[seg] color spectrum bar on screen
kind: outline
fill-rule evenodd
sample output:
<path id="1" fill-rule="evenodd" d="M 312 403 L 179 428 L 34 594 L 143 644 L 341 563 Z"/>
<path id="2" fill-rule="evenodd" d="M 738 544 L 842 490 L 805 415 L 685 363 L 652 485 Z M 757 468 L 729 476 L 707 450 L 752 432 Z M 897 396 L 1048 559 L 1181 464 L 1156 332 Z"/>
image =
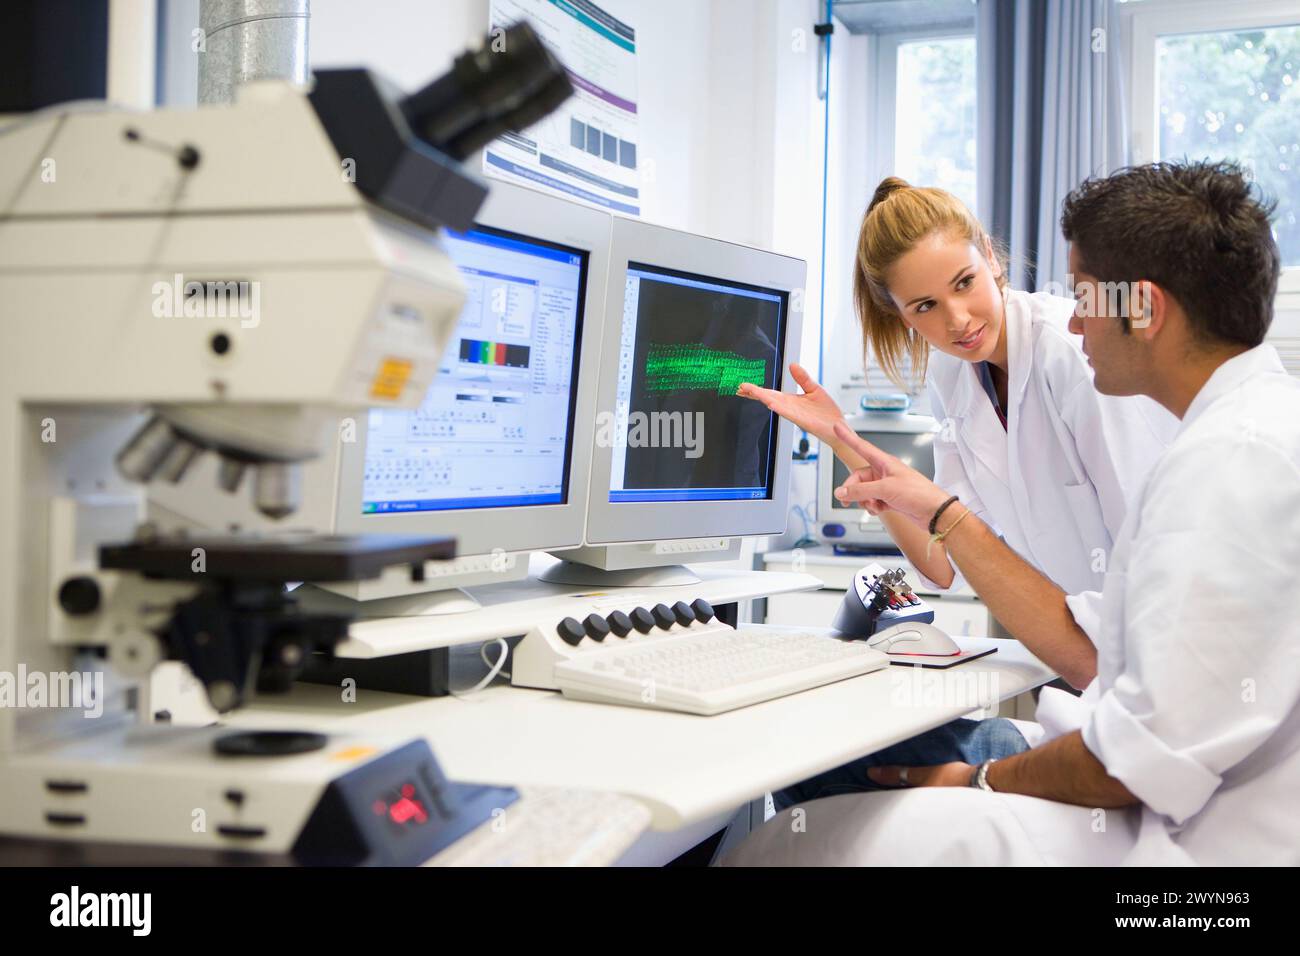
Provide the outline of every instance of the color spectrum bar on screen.
<path id="1" fill-rule="evenodd" d="M 460 360 L 469 363 L 520 368 L 527 368 L 529 364 L 530 346 L 474 340 L 466 338 L 461 340 L 460 349 Z"/>

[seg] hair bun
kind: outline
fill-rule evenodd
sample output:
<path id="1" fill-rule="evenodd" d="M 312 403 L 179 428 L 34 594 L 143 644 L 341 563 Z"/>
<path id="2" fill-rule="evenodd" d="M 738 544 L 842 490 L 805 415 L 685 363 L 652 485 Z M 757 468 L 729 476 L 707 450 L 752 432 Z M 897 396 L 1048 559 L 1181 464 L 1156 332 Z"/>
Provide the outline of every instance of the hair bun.
<path id="1" fill-rule="evenodd" d="M 882 180 L 876 188 L 868 208 L 868 213 L 894 193 L 900 190 L 912 188 L 908 182 L 896 176 L 889 176 Z"/>

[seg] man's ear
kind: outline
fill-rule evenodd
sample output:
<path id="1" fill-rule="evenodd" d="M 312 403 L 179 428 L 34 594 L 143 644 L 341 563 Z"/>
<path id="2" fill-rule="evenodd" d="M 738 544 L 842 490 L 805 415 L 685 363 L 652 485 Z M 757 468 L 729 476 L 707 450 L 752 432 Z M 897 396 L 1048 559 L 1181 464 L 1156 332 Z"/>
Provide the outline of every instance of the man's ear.
<path id="1" fill-rule="evenodd" d="M 1129 316 L 1132 329 L 1149 342 L 1162 329 L 1168 316 L 1170 300 L 1162 288 L 1148 280 L 1140 280 L 1134 283 L 1130 299 Z"/>

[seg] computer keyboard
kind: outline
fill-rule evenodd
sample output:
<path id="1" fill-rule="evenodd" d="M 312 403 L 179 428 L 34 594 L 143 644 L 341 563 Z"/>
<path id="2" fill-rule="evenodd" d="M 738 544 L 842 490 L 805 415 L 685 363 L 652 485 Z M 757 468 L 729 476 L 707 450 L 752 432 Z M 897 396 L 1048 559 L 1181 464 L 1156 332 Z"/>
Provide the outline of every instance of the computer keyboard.
<path id="1" fill-rule="evenodd" d="M 426 866 L 607 866 L 616 862 L 650 825 L 651 811 L 637 800 L 617 794 L 562 788 L 519 787 L 520 799 L 428 861 Z"/>
<path id="2" fill-rule="evenodd" d="M 564 696 L 580 700 L 621 704 L 704 715 L 717 714 L 884 668 L 889 664 L 886 655 L 861 643 L 843 641 L 822 634 L 767 628 L 734 629 L 717 623 L 661 637 L 642 645 L 603 647 L 554 664 L 554 678 Z"/>

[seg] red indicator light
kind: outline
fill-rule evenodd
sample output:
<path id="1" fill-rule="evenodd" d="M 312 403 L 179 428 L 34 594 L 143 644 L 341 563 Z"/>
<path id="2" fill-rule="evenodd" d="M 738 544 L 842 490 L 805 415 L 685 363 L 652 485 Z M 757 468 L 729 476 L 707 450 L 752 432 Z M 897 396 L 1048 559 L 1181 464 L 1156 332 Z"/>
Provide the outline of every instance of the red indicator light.
<path id="1" fill-rule="evenodd" d="M 389 808 L 389 817 L 394 823 L 403 824 L 413 821 L 421 824 L 427 821 L 428 816 L 425 810 L 416 802 L 406 797 L 402 797 Z"/>

